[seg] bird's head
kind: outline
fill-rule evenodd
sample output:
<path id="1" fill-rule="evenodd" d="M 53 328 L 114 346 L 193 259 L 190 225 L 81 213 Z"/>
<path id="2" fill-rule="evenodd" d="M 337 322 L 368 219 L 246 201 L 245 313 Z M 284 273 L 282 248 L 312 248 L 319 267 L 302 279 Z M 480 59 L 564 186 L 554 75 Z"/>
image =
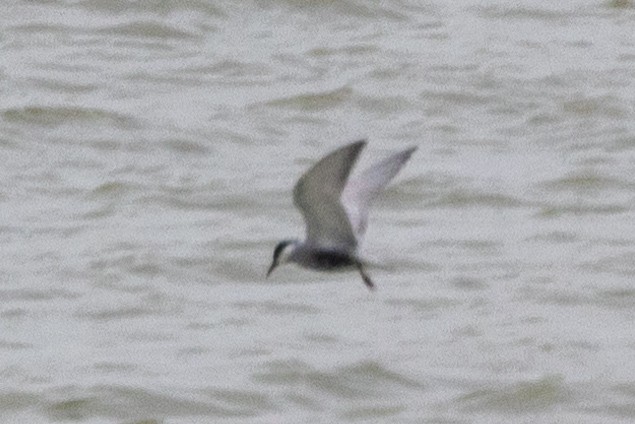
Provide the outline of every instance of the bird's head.
<path id="1" fill-rule="evenodd" d="M 274 250 L 273 256 L 273 260 L 267 272 L 267 278 L 276 267 L 282 264 L 289 262 L 292 254 L 295 249 L 297 244 L 297 240 L 283 240 L 277 244 Z"/>

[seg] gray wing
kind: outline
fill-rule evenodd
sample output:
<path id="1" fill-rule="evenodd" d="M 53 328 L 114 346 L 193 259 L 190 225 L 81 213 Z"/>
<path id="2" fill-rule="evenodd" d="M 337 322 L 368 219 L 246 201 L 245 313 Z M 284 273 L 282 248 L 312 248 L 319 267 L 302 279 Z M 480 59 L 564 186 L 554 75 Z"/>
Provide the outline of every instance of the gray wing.
<path id="1" fill-rule="evenodd" d="M 367 225 L 369 208 L 378 195 L 384 188 L 395 176 L 408 160 L 417 147 L 413 147 L 390 156 L 384 160 L 370 167 L 361 174 L 351 179 L 344 189 L 342 196 L 342 202 L 349 218 L 352 228 L 357 240 L 360 241 L 365 233 Z"/>
<path id="2" fill-rule="evenodd" d="M 309 169 L 299 180 L 293 190 L 294 203 L 303 215 L 306 226 L 306 233 L 307 243 L 327 248 L 336 248 L 353 252 L 357 246 L 357 241 L 346 212 L 342 205 L 340 198 L 349 175 L 358 157 L 366 142 L 362 140 L 343 147 L 329 154 Z"/>

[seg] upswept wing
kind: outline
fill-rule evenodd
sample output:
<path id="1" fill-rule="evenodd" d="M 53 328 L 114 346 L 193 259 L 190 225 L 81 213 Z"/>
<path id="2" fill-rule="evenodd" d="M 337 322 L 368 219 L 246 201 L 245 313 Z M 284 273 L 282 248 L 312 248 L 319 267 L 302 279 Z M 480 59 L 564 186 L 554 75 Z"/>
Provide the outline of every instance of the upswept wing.
<path id="1" fill-rule="evenodd" d="M 392 155 L 380 162 L 370 167 L 362 173 L 349 181 L 342 193 L 342 203 L 348 216 L 354 234 L 357 241 L 360 242 L 367 228 L 368 216 L 368 212 L 371 205 L 377 196 L 399 171 L 408 160 L 417 147 L 413 147 Z"/>
<path id="2" fill-rule="evenodd" d="M 307 171 L 299 180 L 293 190 L 294 203 L 303 215 L 306 226 L 306 234 L 307 242 L 319 247 L 340 249 L 349 252 L 354 252 L 357 246 L 357 240 L 350 223 L 348 215 L 344 208 L 340 199 L 350 173 L 358 157 L 366 142 L 362 140 L 343 147 L 329 154 L 323 158 Z"/>

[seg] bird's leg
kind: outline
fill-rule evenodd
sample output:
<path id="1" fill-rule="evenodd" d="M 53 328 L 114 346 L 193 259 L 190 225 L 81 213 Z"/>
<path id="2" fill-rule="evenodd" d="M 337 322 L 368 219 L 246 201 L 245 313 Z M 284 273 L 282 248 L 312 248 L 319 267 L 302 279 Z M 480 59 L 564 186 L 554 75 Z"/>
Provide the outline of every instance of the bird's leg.
<path id="1" fill-rule="evenodd" d="M 359 262 L 356 262 L 356 266 L 364 282 L 370 291 L 374 290 L 375 286 L 373 282 L 363 269 L 363 265 Z"/>

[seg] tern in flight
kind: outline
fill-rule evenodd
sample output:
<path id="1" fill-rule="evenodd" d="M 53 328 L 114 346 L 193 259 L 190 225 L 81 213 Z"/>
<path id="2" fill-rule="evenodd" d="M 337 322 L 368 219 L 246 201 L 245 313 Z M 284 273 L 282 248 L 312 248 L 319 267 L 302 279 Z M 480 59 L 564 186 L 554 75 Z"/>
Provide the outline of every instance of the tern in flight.
<path id="1" fill-rule="evenodd" d="M 267 272 L 267 278 L 277 266 L 285 263 L 292 262 L 306 268 L 321 271 L 340 271 L 356 269 L 369 289 L 374 289 L 374 283 L 365 271 L 363 262 L 358 256 L 358 248 L 366 230 L 370 205 L 410 158 L 416 147 L 412 147 L 394 154 L 368 168 L 358 176 L 349 179 L 349 175 L 366 143 L 362 140 L 342 147 L 327 155 L 310 168 L 297 182 L 293 191 L 294 204 L 302 213 L 306 226 L 306 236 L 304 241 L 293 239 L 284 240 L 278 243 L 274 250 L 273 261 Z"/>

